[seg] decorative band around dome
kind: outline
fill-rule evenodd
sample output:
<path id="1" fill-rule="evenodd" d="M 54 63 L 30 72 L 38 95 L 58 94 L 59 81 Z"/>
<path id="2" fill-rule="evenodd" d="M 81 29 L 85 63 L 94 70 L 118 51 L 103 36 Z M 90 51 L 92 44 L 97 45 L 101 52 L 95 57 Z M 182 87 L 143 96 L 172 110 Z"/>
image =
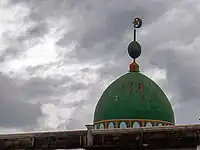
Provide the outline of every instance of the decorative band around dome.
<path id="1" fill-rule="evenodd" d="M 93 125 L 95 130 L 96 129 L 100 129 L 117 128 L 131 128 L 148 127 L 152 127 L 159 126 L 157 127 L 164 126 L 174 125 L 173 123 L 165 121 L 157 120 L 138 119 L 130 119 L 132 120 L 126 119 L 121 119 L 117 120 L 111 119 L 113 120 L 106 120 L 95 122 Z"/>

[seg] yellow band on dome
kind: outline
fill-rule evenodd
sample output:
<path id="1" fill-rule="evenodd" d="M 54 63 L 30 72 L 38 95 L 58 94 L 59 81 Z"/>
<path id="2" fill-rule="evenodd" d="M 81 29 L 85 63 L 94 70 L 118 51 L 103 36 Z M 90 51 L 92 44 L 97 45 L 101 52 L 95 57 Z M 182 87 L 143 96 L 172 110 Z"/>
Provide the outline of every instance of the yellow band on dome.
<path id="1" fill-rule="evenodd" d="M 132 121 L 147 122 L 161 123 L 165 124 L 174 125 L 173 123 L 167 121 L 157 120 L 143 119 L 110 119 L 112 120 L 107 120 L 97 121 L 93 123 L 96 124 L 102 123 L 113 122 L 119 122 L 126 121 L 127 122 Z"/>

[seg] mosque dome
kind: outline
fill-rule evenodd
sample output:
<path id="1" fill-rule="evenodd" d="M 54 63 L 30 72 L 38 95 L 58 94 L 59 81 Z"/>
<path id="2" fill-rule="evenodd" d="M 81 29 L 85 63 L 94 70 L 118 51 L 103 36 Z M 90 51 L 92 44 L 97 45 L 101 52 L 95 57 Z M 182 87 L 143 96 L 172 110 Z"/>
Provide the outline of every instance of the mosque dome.
<path id="1" fill-rule="evenodd" d="M 130 68 L 129 72 L 123 75 L 116 80 L 108 86 L 106 90 L 104 91 L 97 104 L 94 115 L 94 122 L 93 124 L 95 129 L 115 128 L 146 127 L 174 125 L 175 122 L 173 109 L 167 97 L 160 87 L 152 80 L 146 76 L 139 72 L 139 66 L 136 62 L 135 59 L 141 55 L 141 48 L 140 44 L 136 40 L 136 31 L 134 28 L 134 41 L 129 44 L 128 49 L 128 54 L 133 58 L 133 62 L 130 64 Z M 135 18 L 134 23 L 137 24 L 133 27 L 138 28 L 142 25 L 141 19 Z"/>
<path id="2" fill-rule="evenodd" d="M 136 125 L 140 127 L 143 126 L 155 126 L 174 125 L 174 115 L 173 110 L 169 101 L 167 97 L 160 87 L 156 83 L 146 76 L 138 72 L 129 72 L 116 80 L 110 85 L 108 87 L 104 92 L 97 104 L 95 111 L 94 118 L 94 124 L 96 128 L 108 128 L 110 123 L 112 123 L 114 127 L 120 127 L 120 123 L 125 123 L 124 126 L 129 127 L 134 127 L 136 123 Z"/>

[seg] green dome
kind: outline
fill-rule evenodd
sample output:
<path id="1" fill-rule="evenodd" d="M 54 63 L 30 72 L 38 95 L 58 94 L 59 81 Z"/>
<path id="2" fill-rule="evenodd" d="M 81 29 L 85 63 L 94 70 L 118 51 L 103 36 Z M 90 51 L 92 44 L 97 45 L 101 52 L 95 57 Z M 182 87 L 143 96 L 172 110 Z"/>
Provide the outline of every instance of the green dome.
<path id="1" fill-rule="evenodd" d="M 170 103 L 164 92 L 162 90 L 156 83 L 146 76 L 138 72 L 129 72 L 119 78 L 115 81 L 105 90 L 98 103 L 95 110 L 94 119 L 94 123 L 111 120 L 136 120 L 138 119 L 163 121 L 168 122 L 174 125 L 174 114 Z"/>

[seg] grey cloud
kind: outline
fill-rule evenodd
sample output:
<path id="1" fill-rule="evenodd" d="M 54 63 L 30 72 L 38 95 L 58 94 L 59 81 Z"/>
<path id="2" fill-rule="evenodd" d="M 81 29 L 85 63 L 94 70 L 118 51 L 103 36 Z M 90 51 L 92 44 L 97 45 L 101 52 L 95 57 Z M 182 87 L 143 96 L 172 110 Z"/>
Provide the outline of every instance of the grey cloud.
<path id="1" fill-rule="evenodd" d="M 37 126 L 37 119 L 43 115 L 39 105 L 43 103 L 59 103 L 60 99 L 58 98 L 70 91 L 71 92 L 79 90 L 79 88 L 84 88 L 85 85 L 78 82 L 71 82 L 74 81 L 66 77 L 61 79 L 43 78 L 35 77 L 28 80 L 11 78 L 2 74 L 0 76 L 0 83 L 2 87 L 0 94 L 1 99 L 0 100 L 1 105 L 0 108 L 0 120 L 1 118 L 0 126 L 7 127 L 24 127 L 33 128 Z M 70 86 L 63 86 L 63 82 L 66 84 L 70 82 Z M 34 100 L 41 102 L 39 104 L 35 104 Z M 79 104 L 74 104 L 71 106 L 75 107 Z M 54 101 L 52 101 L 52 96 L 53 98 Z"/>
<path id="2" fill-rule="evenodd" d="M 57 90 L 57 89 L 59 85 L 59 81 L 54 80 L 49 78 L 44 79 L 38 78 L 40 77 L 36 77 L 34 78 L 33 78 L 29 80 L 22 85 L 22 89 L 21 90 L 26 92 L 24 94 L 28 96 L 26 97 L 36 97 L 34 98 L 38 97 L 42 99 L 44 97 L 49 96 L 53 94 L 52 92 Z M 56 93 L 59 94 L 61 93 Z M 57 92 L 59 92 L 58 90 Z"/>
<path id="3" fill-rule="evenodd" d="M 1 118 L 0 126 L 5 127 L 18 127 L 35 126 L 37 123 L 37 117 L 41 116 L 42 114 L 40 110 L 40 105 L 36 104 L 31 104 L 27 99 L 26 101 L 22 100 L 23 96 L 23 91 L 21 91 L 20 92 L 19 87 L 15 81 L 15 80 L 2 74 L 0 74 L 0 83 L 2 87 L 0 91 L 0 104 L 1 102 L 0 109 L 0 120 Z"/>
<path id="4" fill-rule="evenodd" d="M 49 29 L 45 20 L 36 21 L 32 19 L 27 14 L 20 20 L 10 21 L 10 24 L 16 24 L 16 25 L 18 29 L 14 30 L 13 29 L 7 30 L 2 33 L 2 36 L 1 41 L 4 43 L 5 47 L 4 51 L 1 53 L 0 60 L 1 63 L 5 61 L 9 61 L 17 57 L 26 51 L 27 51 L 27 49 L 33 46 L 38 43 L 38 39 L 36 38 L 40 37 L 40 38 L 45 34 L 47 33 Z M 8 8 L 6 9 L 10 9 L 11 3 L 9 6 L 9 3 L 6 7 Z M 29 44 L 27 48 L 26 42 L 29 41 Z M 19 15 L 18 12 L 14 12 L 12 12 L 17 14 L 15 15 Z M 15 11 L 14 8 L 13 10 L 9 10 L 11 11 Z M 24 7 L 27 5 L 21 5 Z"/>
<path id="5" fill-rule="evenodd" d="M 198 57 L 196 58 L 190 53 L 184 54 L 183 52 L 182 54 L 177 52 L 174 50 L 168 50 L 162 51 L 162 54 L 158 53 L 157 52 L 157 57 L 160 56 L 164 61 L 165 59 L 165 63 L 159 63 L 159 61 L 157 61 L 156 65 L 161 68 L 166 68 L 167 70 L 167 76 L 168 80 L 167 80 L 171 88 L 172 89 L 173 89 L 176 94 L 179 94 L 181 101 L 190 101 L 199 97 L 200 97 L 199 92 L 198 92 L 200 89 L 199 84 L 200 86 L 200 82 L 198 79 L 200 73 L 198 69 L 199 67 L 198 61 Z M 163 55 L 166 57 L 161 57 Z M 155 58 L 154 62 L 156 60 Z M 169 60 L 171 61 L 166 61 Z"/>
<path id="6" fill-rule="evenodd" d="M 14 37 L 11 37 L 13 36 L 8 34 L 10 33 L 3 33 L 3 35 L 1 36 L 3 36 L 2 40 L 3 42 L 6 46 L 5 50 L 1 53 L 0 60 L 0 62 L 4 62 L 5 61 L 10 60 L 18 56 L 24 51 L 24 47 L 20 40 Z"/>
<path id="7" fill-rule="evenodd" d="M 76 9 L 79 9 L 80 14 L 74 14 L 73 18 L 77 18 L 72 21 L 74 26 L 73 27 L 73 31 L 67 33 L 65 37 L 57 43 L 62 44 L 62 45 L 70 41 L 75 40 L 78 44 L 75 52 L 78 60 L 87 60 L 89 55 L 90 58 L 96 57 L 96 59 L 103 57 L 106 57 L 106 55 L 116 55 L 112 52 L 116 49 L 113 46 L 120 44 L 123 39 L 125 34 L 126 34 L 127 30 L 131 31 L 131 20 L 133 16 L 142 16 L 145 20 L 145 24 L 151 23 L 164 13 L 167 8 L 169 7 L 170 3 L 168 2 L 160 2 L 152 1 L 147 4 L 142 3 L 135 1 L 127 1 L 126 3 L 118 1 L 107 2 L 104 7 L 105 1 L 97 2 L 97 3 L 93 2 L 94 3 L 82 3 L 82 7 L 78 8 L 79 4 Z M 153 15 L 149 15 L 149 11 L 150 9 Z M 160 9 L 152 9 L 157 6 Z M 87 9 L 87 6 L 90 7 L 90 9 Z M 124 7 L 120 6 L 124 5 Z M 80 17 L 77 16 L 81 16 L 81 20 Z"/>
<path id="8" fill-rule="evenodd" d="M 91 1 L 93 2 L 85 1 L 62 1 L 49 0 L 47 1 L 27 1 L 31 8 L 36 8 L 31 13 L 30 17 L 34 20 L 37 20 L 38 18 L 45 19 L 51 17 L 58 16 L 62 17 L 66 14 L 71 14 L 65 17 L 73 17 L 72 22 L 73 26 L 73 30 L 64 37 L 59 43 L 63 44 L 71 40 L 78 40 L 79 48 L 92 48 L 98 42 L 106 42 L 109 38 L 109 40 L 114 39 L 119 42 L 123 35 L 125 30 L 131 27 L 131 22 L 130 18 L 134 16 L 144 16 L 146 24 L 151 23 L 165 12 L 170 5 L 171 1 L 160 2 L 155 0 L 144 4 L 137 1 L 133 1 L 127 0 L 126 2 L 116 1 Z M 152 15 L 149 15 L 149 10 L 151 10 Z M 154 9 L 155 6 L 158 9 Z M 31 17 L 33 15 L 34 17 Z"/>
<path id="9" fill-rule="evenodd" d="M 87 88 L 87 84 L 86 86 L 84 83 L 76 81 L 70 77 L 66 76 L 65 77 L 60 79 L 58 78 L 44 78 L 36 77 L 32 78 L 27 81 L 23 81 L 23 84 L 21 84 L 21 91 L 24 91 L 24 96 L 29 99 L 34 98 L 40 99 L 40 102 L 48 102 L 51 98 L 52 97 L 59 97 L 64 95 L 70 92 L 74 92 L 81 89 Z"/>
<path id="10" fill-rule="evenodd" d="M 35 25 L 30 27 L 27 31 L 25 36 L 21 36 L 20 39 L 27 40 L 31 40 L 38 37 L 43 37 L 43 34 L 44 36 L 47 32 L 48 34 L 49 29 L 47 23 L 44 21 L 39 21 L 41 22 L 36 22 L 36 23 Z"/>

